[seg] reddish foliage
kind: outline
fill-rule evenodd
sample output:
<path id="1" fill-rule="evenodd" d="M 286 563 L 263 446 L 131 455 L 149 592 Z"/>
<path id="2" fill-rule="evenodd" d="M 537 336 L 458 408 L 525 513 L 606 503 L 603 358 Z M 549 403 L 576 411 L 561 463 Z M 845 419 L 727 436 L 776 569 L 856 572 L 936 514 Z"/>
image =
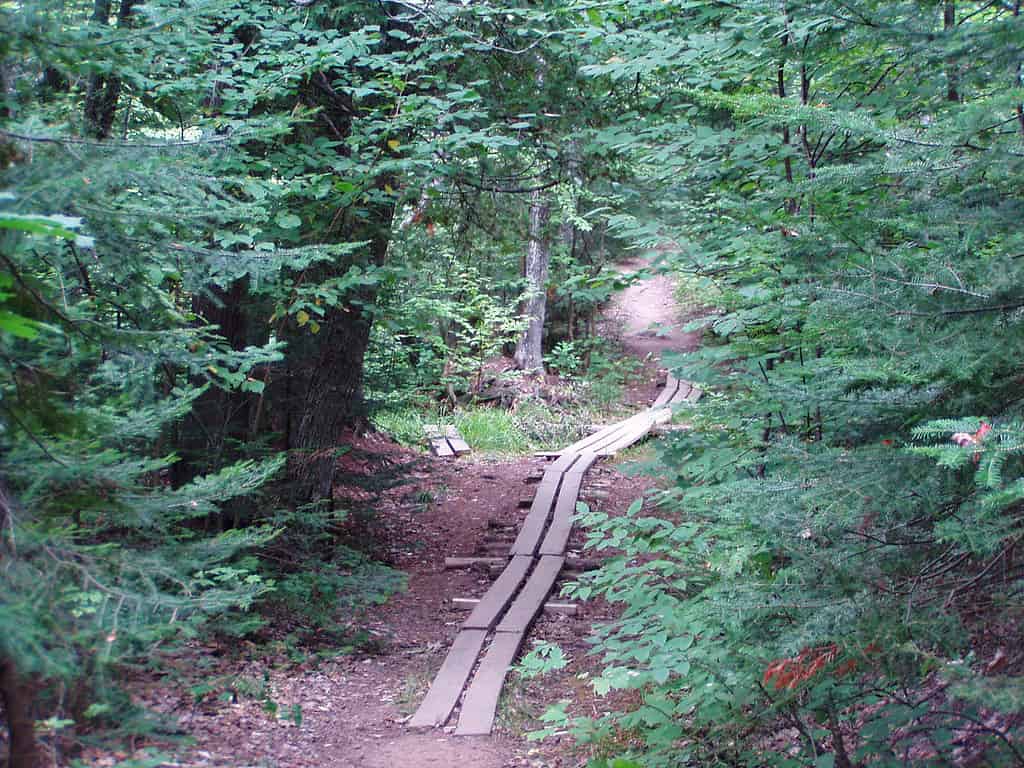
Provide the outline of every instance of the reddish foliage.
<path id="1" fill-rule="evenodd" d="M 775 660 L 767 666 L 764 676 L 764 682 L 768 683 L 774 679 L 774 686 L 776 690 L 788 689 L 792 690 L 802 683 L 810 679 L 826 666 L 834 662 L 839 656 L 839 648 L 834 642 L 827 645 L 811 648 L 805 648 L 795 657 L 788 657 Z"/>
<path id="2" fill-rule="evenodd" d="M 797 656 L 777 659 L 767 665 L 764 675 L 764 682 L 768 683 L 774 679 L 774 690 L 793 689 L 812 678 L 827 666 L 836 662 L 842 653 L 837 643 L 830 643 L 822 646 L 803 648 Z M 833 675 L 838 678 L 851 673 L 857 668 L 859 661 L 855 656 L 842 661 L 833 671 Z M 871 643 L 862 650 L 864 655 L 873 654 L 881 650 L 876 643 Z"/>

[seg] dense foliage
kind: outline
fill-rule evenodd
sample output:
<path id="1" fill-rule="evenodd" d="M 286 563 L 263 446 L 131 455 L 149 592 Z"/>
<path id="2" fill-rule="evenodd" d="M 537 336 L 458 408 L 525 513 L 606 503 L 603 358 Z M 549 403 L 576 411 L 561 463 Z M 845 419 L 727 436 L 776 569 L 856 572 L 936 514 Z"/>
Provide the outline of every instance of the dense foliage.
<path id="1" fill-rule="evenodd" d="M 597 648 L 609 665 L 595 686 L 641 690 L 642 705 L 578 727 L 591 740 L 619 733 L 638 739 L 642 765 L 1019 765 L 1022 699 L 1020 525 L 1024 488 L 1021 435 L 1021 193 L 1024 147 L 1020 61 L 1024 36 L 1019 4 L 950 2 L 635 3 L 589 4 L 590 75 L 635 84 L 636 108 L 616 121 L 634 140 L 597 133 L 592 142 L 630 155 L 658 191 L 658 218 L 622 216 L 615 225 L 651 242 L 669 239 L 679 246 L 673 262 L 711 308 L 702 352 L 675 361 L 680 373 L 710 388 L 691 432 L 666 444 L 657 469 L 670 483 L 656 517 L 635 510 L 624 520 L 588 513 L 592 544 L 625 552 L 575 594 L 599 593 L 626 605 L 622 620 L 598 633 Z"/>
<path id="2" fill-rule="evenodd" d="M 1024 23 L 1015 0 L 697 2 L 693 0 L 581 0 L 567 3 L 351 2 L 37 0 L 0 8 L 0 565 L 0 681 L 15 766 L 32 762 L 34 725 L 143 729 L 114 685 L 126 666 L 211 631 L 244 635 L 265 621 L 253 608 L 284 605 L 325 628 L 396 589 L 401 579 L 342 540 L 347 510 L 333 494 L 348 429 L 410 405 L 451 409 L 483 385 L 487 359 L 530 342 L 552 370 L 573 376 L 597 358 L 594 313 L 621 281 L 610 265 L 620 243 L 656 250 L 711 313 L 702 351 L 670 362 L 709 391 L 689 431 L 666 442 L 654 469 L 666 483 L 656 513 L 586 514 L 593 545 L 624 551 L 575 591 L 624 602 L 624 616 L 594 638 L 607 667 L 594 687 L 636 689 L 638 706 L 572 727 L 619 765 L 1022 764 L 1020 512 L 1024 501 L 1021 296 Z"/>
<path id="3" fill-rule="evenodd" d="M 524 326 L 515 308 L 526 287 L 519 270 L 530 194 L 544 207 L 557 238 L 549 274 L 564 285 L 550 300 L 569 340 L 592 335 L 594 311 L 611 289 L 602 227 L 584 218 L 588 180 L 598 174 L 566 139 L 574 120 L 545 107 L 584 82 L 555 34 L 565 13 L 465 4 L 212 2 L 41 2 L 1 8 L 0 238 L 0 523 L 3 582 L 0 598 L 0 683 L 14 766 L 33 764 L 35 722 L 46 721 L 48 732 L 145 728 L 115 686 L 129 663 L 156 663 L 202 633 L 251 634 L 280 606 L 347 646 L 334 627 L 349 627 L 359 606 L 384 599 L 402 580 L 349 545 L 345 521 L 353 511 L 333 498 L 347 431 L 366 423 L 369 408 L 445 398 L 449 408 L 481 379 L 483 361 L 516 341 Z"/>

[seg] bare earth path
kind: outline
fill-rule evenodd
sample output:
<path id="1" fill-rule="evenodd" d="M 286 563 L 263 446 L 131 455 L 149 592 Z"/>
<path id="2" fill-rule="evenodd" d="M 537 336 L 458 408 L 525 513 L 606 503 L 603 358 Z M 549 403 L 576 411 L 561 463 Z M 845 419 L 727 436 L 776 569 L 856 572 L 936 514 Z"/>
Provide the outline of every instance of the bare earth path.
<path id="1" fill-rule="evenodd" d="M 452 605 L 452 597 L 480 597 L 492 580 L 486 572 L 443 569 L 444 557 L 480 553 L 490 522 L 517 526 L 526 512 L 516 506 L 529 474 L 542 466 L 541 460 L 525 459 L 502 463 L 471 457 L 442 463 L 377 439 L 377 444 L 364 446 L 368 452 L 378 451 L 387 467 L 401 466 L 409 482 L 377 501 L 383 529 L 373 533 L 388 542 L 390 564 L 409 574 L 408 589 L 372 611 L 368 620 L 374 652 L 363 651 L 326 660 L 299 660 L 253 647 L 219 660 L 214 652 L 199 680 L 222 674 L 227 679 L 245 682 L 246 695 L 208 697 L 197 704 L 183 690 L 152 681 L 139 693 L 152 707 L 177 715 L 181 728 L 198 742 L 176 758 L 176 765 L 356 768 L 565 768 L 584 764 L 587 757 L 556 739 L 534 744 L 523 737 L 547 706 L 563 698 L 572 700 L 574 712 L 595 712 L 606 706 L 576 674 L 593 665 L 584 642 L 592 623 L 613 616 L 607 604 L 586 602 L 575 617 L 542 613 L 529 638 L 557 642 L 572 660 L 564 671 L 539 683 L 511 682 L 506 692 L 494 734 L 484 737 L 457 737 L 444 730 L 412 732 L 404 724 L 423 696 L 466 613 Z M 629 355 L 656 358 L 663 351 L 692 349 L 698 334 L 681 333 L 670 277 L 658 276 L 631 286 L 615 298 L 606 314 L 604 332 L 617 335 Z M 604 462 L 591 470 L 580 497 L 612 513 L 620 513 L 650 485 L 644 478 L 625 477 Z M 657 388 L 652 380 L 630 391 L 629 400 L 648 405 Z M 570 551 L 580 552 L 584 537 L 577 530 L 570 541 Z M 416 489 L 430 490 L 436 500 L 424 506 Z M 645 366 L 645 379 L 654 379 L 657 362 L 652 358 Z M 638 260 L 621 265 L 629 273 L 644 264 Z M 267 713 L 266 701 L 275 704 L 277 716 Z"/>
<path id="2" fill-rule="evenodd" d="M 605 314 L 607 320 L 620 328 L 620 340 L 627 353 L 641 359 L 650 354 L 655 357 L 668 350 L 679 351 L 694 349 L 700 336 L 700 331 L 686 333 L 680 330 L 680 310 L 674 298 L 675 284 L 668 275 L 661 274 L 635 283 L 613 297 Z M 624 274 L 632 273 L 647 265 L 646 261 L 637 258 L 619 263 L 618 268 Z"/>

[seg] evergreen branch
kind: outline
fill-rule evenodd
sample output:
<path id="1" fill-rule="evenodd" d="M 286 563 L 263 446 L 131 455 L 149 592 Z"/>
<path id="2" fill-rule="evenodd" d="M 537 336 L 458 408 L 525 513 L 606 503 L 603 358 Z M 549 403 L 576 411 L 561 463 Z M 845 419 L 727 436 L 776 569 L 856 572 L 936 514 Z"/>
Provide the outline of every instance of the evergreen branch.
<path id="1" fill-rule="evenodd" d="M 981 307 L 960 309 L 940 310 L 932 312 L 926 312 L 906 310 L 901 310 L 893 311 L 891 314 L 895 316 L 914 316 L 923 317 L 946 316 L 955 316 L 988 313 L 989 312 L 1006 312 L 1024 308 L 1024 302 L 995 305 Z"/>
<path id="2" fill-rule="evenodd" d="M 70 137 L 57 137 L 16 133 L 5 129 L 0 129 L 0 136 L 10 139 L 38 143 L 65 145 L 75 145 L 105 148 L 146 149 L 156 149 L 199 146 L 218 144 L 244 139 L 245 135 L 238 133 L 188 141 L 148 142 L 101 141 Z"/>

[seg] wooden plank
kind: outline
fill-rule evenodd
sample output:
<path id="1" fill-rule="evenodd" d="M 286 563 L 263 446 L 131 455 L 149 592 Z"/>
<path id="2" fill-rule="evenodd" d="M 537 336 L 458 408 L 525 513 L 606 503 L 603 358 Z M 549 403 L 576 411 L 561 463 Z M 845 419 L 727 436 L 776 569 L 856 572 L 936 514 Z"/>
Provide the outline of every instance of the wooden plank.
<path id="1" fill-rule="evenodd" d="M 669 404 L 678 404 L 686 401 L 686 397 L 693 389 L 692 385 L 688 382 L 680 382 L 678 390 L 669 400 Z"/>
<path id="2" fill-rule="evenodd" d="M 653 408 L 658 408 L 668 404 L 678 391 L 680 383 L 675 377 L 669 374 L 666 381 L 666 385 L 652 405 Z"/>
<path id="3" fill-rule="evenodd" d="M 462 437 L 454 426 L 447 426 L 445 432 L 445 436 L 452 450 L 456 456 L 462 455 L 470 452 L 471 450 L 469 445 Z"/>
<path id="4" fill-rule="evenodd" d="M 703 390 L 699 389 L 698 387 L 694 386 L 689 393 L 686 398 L 687 402 L 694 403 L 698 401 L 703 394 Z"/>
<path id="5" fill-rule="evenodd" d="M 564 475 L 583 475 L 591 468 L 598 458 L 598 453 L 590 451 L 585 451 L 580 454 L 579 458 Z"/>
<path id="6" fill-rule="evenodd" d="M 508 633 L 525 632 L 543 605 L 555 582 L 564 561 L 564 556 L 545 556 L 540 557 L 527 582 L 497 627 L 498 633 Z"/>
<path id="7" fill-rule="evenodd" d="M 462 630 L 458 634 L 429 690 L 408 724 L 412 727 L 435 727 L 445 724 L 455 706 L 478 657 L 487 633 L 483 630 Z"/>
<path id="8" fill-rule="evenodd" d="M 462 629 L 492 629 L 502 613 L 511 602 L 516 591 L 525 579 L 533 559 L 528 556 L 516 556 L 511 560 L 498 578 L 489 588 L 472 613 L 462 625 Z"/>
<path id="9" fill-rule="evenodd" d="M 591 435 L 576 442 L 562 450 L 559 455 L 567 452 L 580 453 L 586 450 L 594 450 L 593 446 L 621 430 L 624 420 L 610 425 Z"/>
<path id="10" fill-rule="evenodd" d="M 555 602 L 547 601 L 542 607 L 542 611 L 567 615 L 575 615 L 578 611 L 578 605 L 574 603 Z M 482 601 L 478 598 L 457 598 L 452 598 L 452 603 L 454 607 L 464 609 L 474 609 Z"/>
<path id="11" fill-rule="evenodd" d="M 638 440 L 650 430 L 654 414 L 661 412 L 650 409 L 622 422 L 624 428 L 611 438 L 593 446 L 592 450 L 601 455 L 611 455 L 620 450 L 622 446 L 627 446 Z M 665 413 L 669 411 L 662 409 Z"/>
<path id="12" fill-rule="evenodd" d="M 430 445 L 432 453 L 437 456 L 442 457 L 450 457 L 455 455 L 445 438 L 441 437 L 430 438 Z"/>
<path id="13" fill-rule="evenodd" d="M 463 700 L 457 727 L 455 731 L 455 735 L 488 735 L 492 729 L 499 697 L 507 674 L 524 639 L 525 632 L 518 633 L 500 633 L 495 636 L 483 659 Z"/>
<path id="14" fill-rule="evenodd" d="M 560 555 L 564 554 L 572 528 L 576 505 L 584 474 L 573 473 L 564 477 L 555 505 L 552 521 L 538 552 L 542 555 Z"/>
<path id="15" fill-rule="evenodd" d="M 602 452 L 606 455 L 613 455 L 637 442 L 649 433 L 656 422 L 656 415 L 648 413 L 645 420 L 632 426 L 630 430 L 622 435 L 614 442 L 604 447 Z M 664 409 L 663 413 L 670 415 L 668 411 Z"/>
<path id="16" fill-rule="evenodd" d="M 546 470 L 545 474 L 562 474 L 570 470 L 577 460 L 580 452 L 575 450 L 570 447 L 564 450 L 556 461 L 551 464 Z"/>
<path id="17" fill-rule="evenodd" d="M 537 491 L 529 512 L 517 537 L 510 550 L 510 555 L 533 555 L 539 545 L 544 529 L 547 524 L 553 505 L 561 475 L 554 473 L 545 477 L 543 481 L 537 486 Z"/>
<path id="18" fill-rule="evenodd" d="M 615 440 L 618 435 L 622 434 L 637 417 L 642 414 L 639 414 L 622 421 L 584 441 L 580 441 L 570 447 L 575 451 L 580 453 L 591 452 L 600 454 L 603 445 Z"/>
<path id="19" fill-rule="evenodd" d="M 495 564 L 503 566 L 507 561 L 507 557 L 446 557 L 444 561 L 444 569 L 453 569 L 468 568 L 478 564 L 490 566 Z"/>

